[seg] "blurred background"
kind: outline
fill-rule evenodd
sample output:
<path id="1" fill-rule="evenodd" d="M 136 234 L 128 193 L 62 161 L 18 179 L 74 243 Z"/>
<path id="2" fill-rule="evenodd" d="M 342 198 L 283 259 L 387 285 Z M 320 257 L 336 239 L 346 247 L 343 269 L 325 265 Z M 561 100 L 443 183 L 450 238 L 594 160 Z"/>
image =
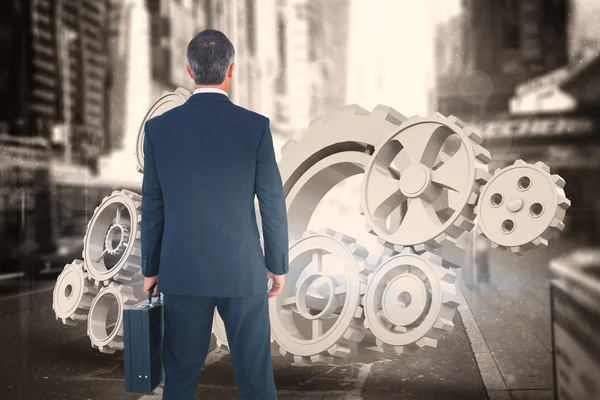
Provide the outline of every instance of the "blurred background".
<path id="1" fill-rule="evenodd" d="M 378 104 L 389 105 L 408 117 L 436 112 L 456 116 L 478 129 L 493 157 L 491 169 L 507 166 L 519 158 L 529 162 L 542 161 L 567 181 L 565 191 L 572 204 L 565 220 L 566 229 L 551 241 L 550 248 L 532 251 L 522 259 L 504 252 L 480 257 L 487 247 L 468 242 L 473 254 L 463 269 L 465 295 L 478 322 L 477 307 L 497 295 L 549 352 L 548 260 L 579 247 L 596 246 L 600 235 L 600 2 L 593 0 L 32 0 L 2 0 L 0 8 L 0 292 L 10 296 L 45 274 L 54 279 L 66 263 L 80 256 L 85 228 L 95 209 L 112 190 L 126 188 L 140 192 L 142 175 L 136 171 L 135 146 L 140 126 L 149 107 L 165 91 L 194 88 L 185 71 L 187 42 L 198 32 L 207 28 L 222 30 L 236 47 L 236 66 L 230 97 L 237 104 L 270 117 L 277 152 L 289 138 L 301 138 L 311 120 L 353 102 L 369 110 Z M 363 216 L 357 215 L 360 180 L 349 179 L 327 195 L 310 225 L 339 229 L 373 246 L 374 238 L 365 232 Z"/>

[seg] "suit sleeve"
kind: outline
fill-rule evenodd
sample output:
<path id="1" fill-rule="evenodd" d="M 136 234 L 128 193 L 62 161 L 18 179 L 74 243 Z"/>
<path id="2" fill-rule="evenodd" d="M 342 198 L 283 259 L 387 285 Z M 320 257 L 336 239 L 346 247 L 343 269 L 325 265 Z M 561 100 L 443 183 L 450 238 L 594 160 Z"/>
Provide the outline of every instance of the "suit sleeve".
<path id="1" fill-rule="evenodd" d="M 255 190 L 258 200 L 262 223 L 265 263 L 267 269 L 277 275 L 287 274 L 289 268 L 288 257 L 288 225 L 285 200 L 281 176 L 276 160 L 269 119 L 265 118 L 262 134 L 257 150 Z"/>
<path id="2" fill-rule="evenodd" d="M 142 223 L 141 236 L 142 258 L 142 274 L 146 277 L 152 277 L 159 274 L 159 268 L 164 222 L 164 208 L 162 192 L 156 169 L 154 149 L 148 130 L 148 125 L 146 122 L 144 130 L 144 141 L 143 145 L 144 155 L 144 165 L 142 189 Z"/>

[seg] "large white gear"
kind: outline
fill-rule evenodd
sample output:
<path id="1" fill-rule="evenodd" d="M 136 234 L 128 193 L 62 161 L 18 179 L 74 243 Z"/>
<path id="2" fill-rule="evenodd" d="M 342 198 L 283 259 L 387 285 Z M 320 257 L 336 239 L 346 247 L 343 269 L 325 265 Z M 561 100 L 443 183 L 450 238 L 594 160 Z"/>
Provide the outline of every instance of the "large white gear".
<path id="1" fill-rule="evenodd" d="M 293 244 L 289 251 L 289 271 L 286 277 L 286 283 L 281 294 L 270 300 L 269 307 L 272 335 L 279 347 L 281 355 L 291 353 L 297 363 L 338 363 L 359 352 L 359 343 L 365 338 L 365 331 L 362 325 L 362 309 L 360 305 L 360 298 L 366 286 L 366 276 L 374 269 L 365 261 L 368 253 L 365 248 L 356 244 L 354 239 L 331 230 L 324 230 L 320 233 L 306 232 L 305 237 Z M 338 263 L 324 262 L 327 255 L 332 255 Z"/>
<path id="2" fill-rule="evenodd" d="M 566 198 L 564 190 L 565 182 L 559 175 L 551 175 L 549 166 L 541 162 L 530 164 L 518 159 L 513 165 L 495 171 L 493 176 L 486 185 L 482 188 L 476 211 L 478 232 L 489 239 L 492 247 L 498 250 L 503 250 L 510 248 L 513 253 L 521 255 L 527 251 L 538 246 L 547 246 L 549 239 L 564 228 L 563 220 L 571 202 Z"/>
<path id="3" fill-rule="evenodd" d="M 53 302 L 52 306 L 57 320 L 61 320 L 66 325 L 76 325 L 87 320 L 89 311 L 94 298 L 98 291 L 91 280 L 88 279 L 88 275 L 84 270 L 84 266 L 83 261 L 77 259 L 66 265 L 58 277 L 53 292 Z"/>
<path id="4" fill-rule="evenodd" d="M 437 346 L 437 342 L 445 332 L 452 331 L 454 314 L 460 302 L 455 286 L 456 274 L 452 271 L 441 266 L 441 258 L 431 253 L 426 252 L 420 255 L 414 254 L 410 248 L 405 248 L 401 254 L 390 257 L 369 276 L 366 290 L 361 302 L 364 309 L 364 326 L 376 337 L 379 350 L 390 347 L 400 354 L 412 354 L 420 348 Z"/>
<path id="5" fill-rule="evenodd" d="M 435 114 L 428 117 L 412 117 L 404 122 L 398 131 L 391 134 L 377 147 L 366 168 L 362 189 L 361 208 L 371 232 L 392 245 L 401 246 L 414 246 L 421 250 L 435 249 L 447 245 L 454 245 L 461 234 L 472 229 L 474 225 L 474 209 L 480 188 L 489 177 L 487 164 L 491 161 L 489 152 L 481 146 L 482 138 L 456 117 L 445 117 L 440 114 Z M 389 215 L 400 208 L 403 216 L 398 228 L 388 226 Z M 443 147 L 458 147 L 453 151 Z"/>
<path id="6" fill-rule="evenodd" d="M 152 105 L 143 120 L 140 126 L 137 137 L 136 146 L 137 171 L 143 174 L 144 162 L 143 146 L 144 140 L 144 128 L 147 121 L 185 103 L 191 95 L 189 91 L 180 87 L 173 92 L 166 91 L 162 93 L 158 100 Z"/>
<path id="7" fill-rule="evenodd" d="M 287 206 L 289 241 L 299 240 L 308 228 L 310 220 L 318 205 L 328 192 L 345 179 L 363 173 L 365 168 L 376 145 L 386 138 L 396 133 L 406 117 L 388 106 L 378 105 L 370 112 L 357 105 L 348 105 L 338 112 L 329 114 L 312 121 L 305 135 L 298 141 L 291 139 L 283 146 L 281 159 L 278 164 L 283 183 Z M 394 249 L 383 247 L 381 252 L 388 256 Z M 398 222 L 399 218 L 392 218 L 393 222 Z M 378 255 L 372 254 L 371 258 L 376 259 Z M 260 223 L 260 214 L 256 215 Z"/>
<path id="8" fill-rule="evenodd" d="M 141 270 L 141 215 L 142 200 L 140 195 L 128 190 L 113 191 L 111 195 L 104 198 L 101 204 L 96 208 L 92 217 L 88 224 L 84 240 L 84 247 L 82 255 L 84 260 L 86 270 L 91 278 L 95 280 L 98 287 L 112 280 L 128 284 L 133 284 L 142 279 Z M 107 256 L 115 258 L 113 268 L 107 268 L 106 261 Z M 118 234 L 120 232 L 120 238 L 116 240 Z"/>
<path id="9" fill-rule="evenodd" d="M 123 330 L 123 311 L 131 307 L 140 301 L 132 287 L 112 282 L 101 290 L 95 298 L 91 305 L 88 319 L 87 332 L 93 348 L 97 348 L 100 352 L 112 354 L 117 350 L 123 350 L 124 346 Z M 108 319 L 110 311 L 115 311 L 117 320 L 111 327 L 108 323 Z"/>

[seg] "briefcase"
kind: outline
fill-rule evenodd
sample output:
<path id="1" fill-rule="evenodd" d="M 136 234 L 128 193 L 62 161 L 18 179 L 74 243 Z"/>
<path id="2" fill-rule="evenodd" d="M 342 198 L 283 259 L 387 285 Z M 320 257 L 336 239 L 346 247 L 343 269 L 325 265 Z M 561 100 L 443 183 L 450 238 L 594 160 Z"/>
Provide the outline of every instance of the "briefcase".
<path id="1" fill-rule="evenodd" d="M 159 297 L 152 298 L 153 289 L 150 289 L 148 299 L 139 303 L 124 311 L 124 361 L 125 391 L 137 393 L 152 393 L 164 380 L 164 373 L 162 355 L 163 329 L 163 298 Z"/>

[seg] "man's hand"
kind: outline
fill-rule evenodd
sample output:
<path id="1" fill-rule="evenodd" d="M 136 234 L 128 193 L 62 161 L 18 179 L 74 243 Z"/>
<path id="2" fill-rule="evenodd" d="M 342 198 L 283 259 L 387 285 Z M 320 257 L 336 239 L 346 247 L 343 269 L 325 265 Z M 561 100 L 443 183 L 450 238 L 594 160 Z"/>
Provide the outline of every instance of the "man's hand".
<path id="1" fill-rule="evenodd" d="M 285 275 L 276 275 L 271 272 L 267 270 L 267 278 L 272 280 L 272 284 L 271 288 L 268 292 L 268 298 L 273 298 L 279 295 L 281 292 L 285 284 Z"/>
<path id="2" fill-rule="evenodd" d="M 145 277 L 144 280 L 143 289 L 144 293 L 148 294 L 148 292 L 153 285 L 154 287 L 153 296 L 158 296 L 158 284 L 157 286 L 158 280 L 158 276 L 153 276 L 155 277 Z"/>

